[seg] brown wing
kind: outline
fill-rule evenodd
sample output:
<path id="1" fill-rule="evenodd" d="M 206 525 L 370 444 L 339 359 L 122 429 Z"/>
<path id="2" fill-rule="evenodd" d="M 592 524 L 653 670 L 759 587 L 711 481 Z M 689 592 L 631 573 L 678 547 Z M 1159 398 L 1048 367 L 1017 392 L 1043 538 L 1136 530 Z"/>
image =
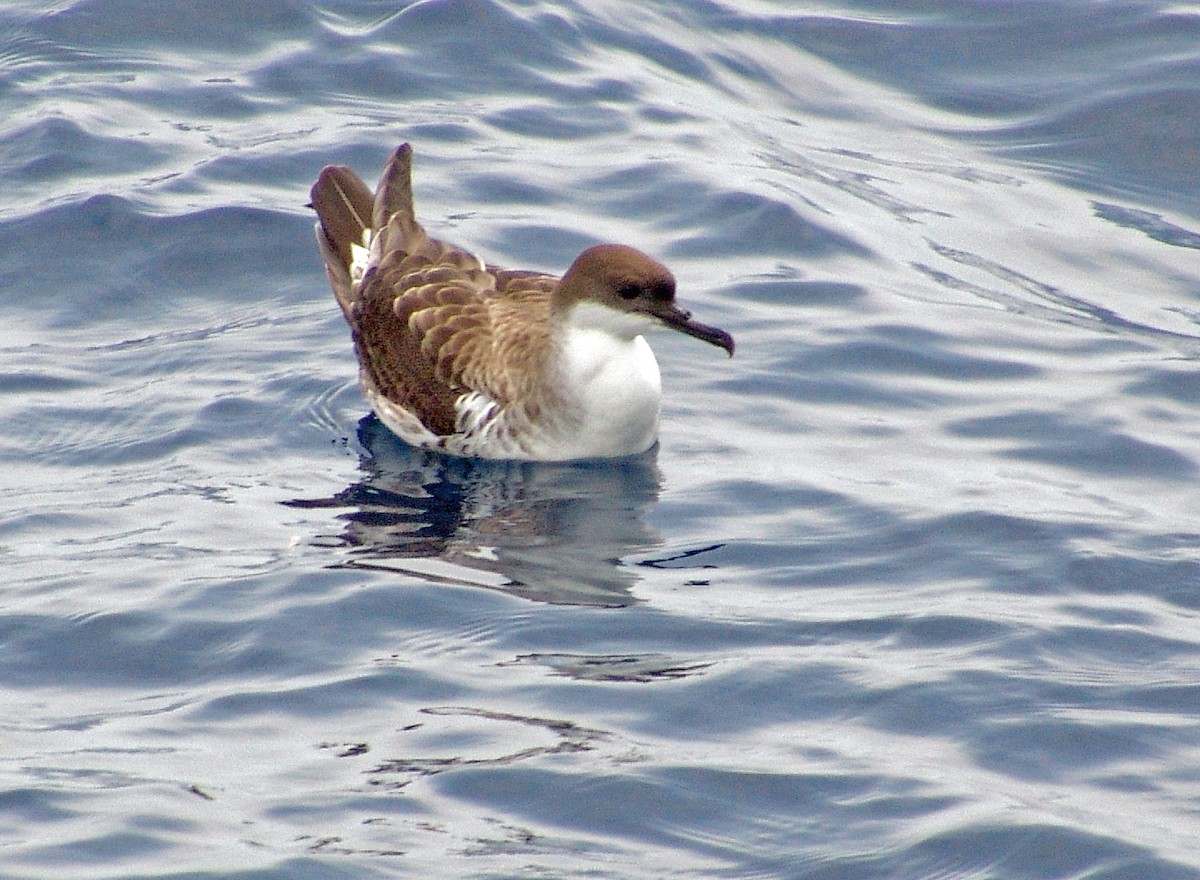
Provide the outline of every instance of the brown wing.
<path id="1" fill-rule="evenodd" d="M 352 170 L 344 166 L 326 166 L 311 190 L 311 204 L 318 214 L 317 240 L 325 262 L 327 275 L 336 298 L 347 318 L 354 294 L 350 271 L 353 244 L 363 245 L 363 233 L 369 227 L 374 198 L 366 185 Z"/>
<path id="2" fill-rule="evenodd" d="M 472 273 L 453 262 L 430 253 L 408 254 L 385 252 L 379 264 L 364 279 L 351 323 L 361 360 L 381 394 L 416 415 L 437 435 L 453 434 L 457 415 L 453 404 L 462 393 L 481 389 L 479 379 L 465 366 L 472 355 L 491 346 L 487 310 L 479 295 L 490 285 L 481 272 Z"/>
<path id="3" fill-rule="evenodd" d="M 548 350 L 549 294 L 557 279 L 540 274 L 485 267 L 470 253 L 429 237 L 412 214 L 411 150 L 403 144 L 391 156 L 370 205 L 365 202 L 366 186 L 348 169 L 336 166 L 325 169 L 313 189 L 313 203 L 321 220 L 320 241 L 334 289 L 350 324 L 361 364 L 368 379 L 382 395 L 417 416 L 434 434 L 454 434 L 458 415 L 453 404 L 463 393 L 482 392 L 503 408 L 525 392 L 504 365 L 519 359 L 544 359 Z M 375 229 L 368 269 L 359 284 L 351 284 L 352 243 L 360 245 L 364 228 Z M 338 282 L 349 290 L 344 300 Z"/>
<path id="4" fill-rule="evenodd" d="M 350 306 L 361 291 L 352 283 L 351 272 L 355 246 L 364 246 L 364 233 L 389 227 L 387 247 L 409 253 L 418 252 L 428 240 L 423 228 L 416 222 L 413 209 L 411 183 L 411 147 L 402 143 L 390 157 L 375 193 L 371 191 L 358 175 L 346 166 L 325 166 L 310 192 L 311 204 L 319 218 L 317 238 L 333 291 L 349 321 Z"/>

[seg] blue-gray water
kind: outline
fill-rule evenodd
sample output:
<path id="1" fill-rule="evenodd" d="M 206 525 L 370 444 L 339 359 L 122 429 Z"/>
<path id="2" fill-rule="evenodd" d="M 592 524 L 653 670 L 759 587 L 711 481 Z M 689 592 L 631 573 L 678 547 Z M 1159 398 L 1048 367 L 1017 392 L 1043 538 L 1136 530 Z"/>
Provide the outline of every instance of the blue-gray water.
<path id="1" fill-rule="evenodd" d="M 0 488 L 0 878 L 1105 878 L 1200 878 L 1200 6 L 1166 2 L 867 2 L 486 0 L 166 3 L 156 0 L 18 0 L 0 9 Z M 675 269 L 685 305 L 737 337 L 736 358 L 679 335 L 654 337 L 666 384 L 661 446 L 641 460 L 573 466 L 485 465 L 414 454 L 368 418 L 346 329 L 323 276 L 305 200 L 322 164 L 349 163 L 371 181 L 401 139 L 415 144 L 418 211 L 431 230 L 503 264 L 556 271 L 598 239 L 635 243 Z"/>

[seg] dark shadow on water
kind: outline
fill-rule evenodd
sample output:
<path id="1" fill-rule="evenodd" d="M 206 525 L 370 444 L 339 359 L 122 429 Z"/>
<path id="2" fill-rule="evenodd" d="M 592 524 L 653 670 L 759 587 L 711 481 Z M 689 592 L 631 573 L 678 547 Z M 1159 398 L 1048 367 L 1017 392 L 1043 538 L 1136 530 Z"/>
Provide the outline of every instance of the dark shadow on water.
<path id="1" fill-rule="evenodd" d="M 337 518 L 345 524 L 335 542 L 350 551 L 335 564 L 340 567 L 393 571 L 437 582 L 486 587 L 534 600 L 560 604 L 618 607 L 634 603 L 630 590 L 639 578 L 636 567 L 623 564 L 622 559 L 661 544 L 658 535 L 644 523 L 643 514 L 658 498 L 661 482 L 655 450 L 627 459 L 556 464 L 467 460 L 411 448 L 392 435 L 373 414 L 359 422 L 362 479 L 330 498 L 285 501 L 293 507 L 342 509 Z"/>

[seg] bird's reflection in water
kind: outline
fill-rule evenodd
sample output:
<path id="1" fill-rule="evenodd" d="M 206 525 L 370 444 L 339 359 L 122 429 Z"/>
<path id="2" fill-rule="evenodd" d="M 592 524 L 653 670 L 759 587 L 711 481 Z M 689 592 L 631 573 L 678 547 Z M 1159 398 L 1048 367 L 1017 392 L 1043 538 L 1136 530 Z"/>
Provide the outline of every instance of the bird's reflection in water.
<path id="1" fill-rule="evenodd" d="M 486 587 L 549 603 L 621 606 L 634 602 L 630 591 L 637 579 L 636 570 L 621 560 L 661 544 L 657 535 L 643 521 L 643 513 L 657 500 L 661 482 L 654 449 L 640 456 L 615 460 L 558 464 L 467 460 L 416 450 L 394 437 L 372 414 L 359 422 L 363 479 L 329 499 L 295 500 L 289 505 L 308 508 L 345 508 L 338 518 L 346 524 L 336 541 L 349 549 L 349 558 L 338 565 L 403 572 L 434 581 Z"/>

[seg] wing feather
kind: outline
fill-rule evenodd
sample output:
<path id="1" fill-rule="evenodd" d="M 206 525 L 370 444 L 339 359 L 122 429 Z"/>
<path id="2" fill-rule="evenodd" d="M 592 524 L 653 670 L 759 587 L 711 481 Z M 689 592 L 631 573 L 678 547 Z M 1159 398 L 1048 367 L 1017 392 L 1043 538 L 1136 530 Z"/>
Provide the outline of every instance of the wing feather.
<path id="1" fill-rule="evenodd" d="M 414 217 L 411 181 L 411 150 L 404 144 L 393 153 L 373 196 L 358 176 L 343 166 L 326 167 L 313 189 L 313 202 L 321 222 L 318 237 L 333 287 L 353 332 L 364 384 L 416 417 L 434 434 L 448 437 L 469 421 L 474 429 L 511 405 L 524 391 L 523 384 L 504 364 L 522 359 L 536 368 L 538 360 L 548 356 L 549 296 L 557 279 L 539 273 L 511 271 L 485 265 L 470 252 L 430 237 Z M 366 229 L 371 231 L 369 258 L 361 280 L 352 280 L 350 269 Z M 460 410 L 467 405 L 475 416 L 465 421 Z"/>

